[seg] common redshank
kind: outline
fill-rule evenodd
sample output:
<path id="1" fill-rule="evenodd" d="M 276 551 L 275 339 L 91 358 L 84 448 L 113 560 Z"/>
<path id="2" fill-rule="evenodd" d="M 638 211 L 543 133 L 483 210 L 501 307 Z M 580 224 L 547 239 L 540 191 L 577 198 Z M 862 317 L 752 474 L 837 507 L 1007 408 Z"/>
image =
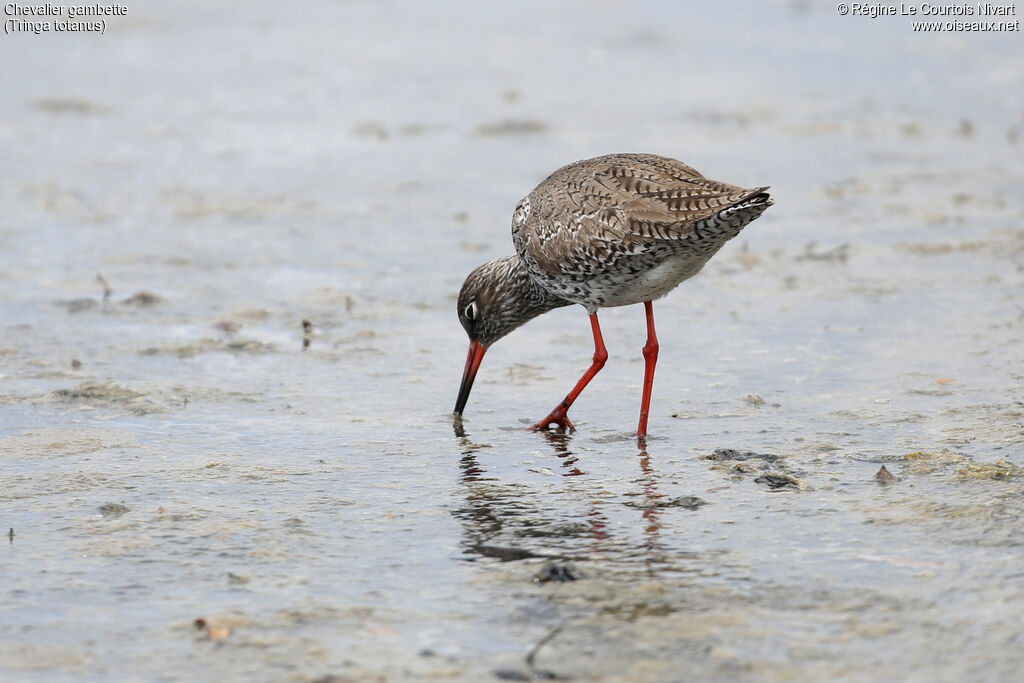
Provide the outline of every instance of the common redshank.
<path id="1" fill-rule="evenodd" d="M 744 189 L 709 179 L 680 161 L 649 154 L 614 154 L 572 163 L 554 172 L 517 205 L 512 218 L 512 237 L 517 253 L 485 263 L 469 273 L 458 298 L 458 316 L 471 341 L 454 413 L 461 416 L 484 354 L 493 343 L 535 317 L 559 307 L 580 303 L 589 313 L 595 348 L 592 364 L 570 392 L 534 429 L 545 429 L 552 425 L 575 430 L 567 414 L 572 404 L 605 363 L 608 357 L 597 316 L 599 308 L 644 303 L 647 327 L 644 382 L 637 436 L 646 438 L 650 400 L 659 346 L 655 331 L 652 303 L 692 276 L 726 243 L 773 204 L 766 187 Z"/>

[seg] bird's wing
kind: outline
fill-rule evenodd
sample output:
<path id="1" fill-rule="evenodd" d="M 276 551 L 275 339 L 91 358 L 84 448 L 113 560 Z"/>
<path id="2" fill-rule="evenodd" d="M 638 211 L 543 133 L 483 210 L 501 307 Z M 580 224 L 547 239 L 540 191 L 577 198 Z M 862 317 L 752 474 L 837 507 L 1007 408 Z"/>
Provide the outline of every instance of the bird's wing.
<path id="1" fill-rule="evenodd" d="M 541 183 L 517 208 L 521 234 L 516 236 L 516 220 L 513 224 L 514 235 L 545 270 L 552 273 L 566 270 L 578 259 L 606 259 L 617 253 L 639 253 L 655 240 L 687 239 L 692 237 L 694 224 L 763 191 L 745 189 L 708 179 L 694 169 L 676 160 L 654 155 L 616 154 L 575 163 L 558 170 Z"/>

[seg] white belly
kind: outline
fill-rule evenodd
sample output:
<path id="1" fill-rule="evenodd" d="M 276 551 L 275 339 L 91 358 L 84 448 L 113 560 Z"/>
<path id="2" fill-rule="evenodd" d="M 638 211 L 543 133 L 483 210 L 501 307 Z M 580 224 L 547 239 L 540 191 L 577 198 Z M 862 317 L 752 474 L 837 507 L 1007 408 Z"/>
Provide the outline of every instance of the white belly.
<path id="1" fill-rule="evenodd" d="M 677 256 L 668 258 L 638 274 L 634 279 L 617 283 L 606 283 L 603 306 L 621 306 L 634 304 L 660 298 L 672 290 L 685 280 L 698 273 L 708 259 L 694 258 L 692 254 L 688 256 Z"/>

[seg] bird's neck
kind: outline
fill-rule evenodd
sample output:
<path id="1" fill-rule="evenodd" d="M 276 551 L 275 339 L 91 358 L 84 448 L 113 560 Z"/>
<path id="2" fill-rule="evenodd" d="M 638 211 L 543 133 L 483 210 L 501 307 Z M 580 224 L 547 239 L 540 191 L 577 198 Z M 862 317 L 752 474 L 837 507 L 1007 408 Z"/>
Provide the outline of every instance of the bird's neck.
<path id="1" fill-rule="evenodd" d="M 540 285 L 528 272 L 517 255 L 511 255 L 494 261 L 495 268 L 504 271 L 504 276 L 501 280 L 506 291 L 502 294 L 515 302 L 516 316 L 520 325 L 551 310 L 573 303 L 552 293 Z"/>

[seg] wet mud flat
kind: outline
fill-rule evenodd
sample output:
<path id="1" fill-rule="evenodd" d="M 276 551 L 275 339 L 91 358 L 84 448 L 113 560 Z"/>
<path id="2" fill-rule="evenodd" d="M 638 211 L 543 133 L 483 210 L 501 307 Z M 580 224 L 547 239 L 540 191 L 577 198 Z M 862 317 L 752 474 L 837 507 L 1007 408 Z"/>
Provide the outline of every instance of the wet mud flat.
<path id="1" fill-rule="evenodd" d="M 316 4 L 284 17 L 269 3 L 253 3 L 245 17 L 216 1 L 182 11 L 136 7 L 99 42 L 0 42 L 0 52 L 50 79 L 10 78 L 0 105 L 0 137 L 17 169 L 0 186 L 0 532 L 0 673 L 11 680 L 608 680 L 1015 680 L 1024 665 L 1024 473 L 1024 220 L 1020 49 L 1003 37 L 941 36 L 911 41 L 898 23 L 855 24 L 798 4 L 711 9 L 697 17 L 676 4 L 629 20 L 599 6 L 533 7 L 534 14 L 447 6 L 444 18 L 420 3 Z M 516 201 L 559 164 L 624 149 L 670 154 L 730 183 L 771 185 L 777 204 L 656 309 L 661 348 L 647 444 L 633 437 L 643 374 L 643 309 L 601 311 L 609 362 L 573 408 L 575 434 L 529 432 L 585 368 L 592 350 L 584 311 L 568 307 L 539 318 L 489 350 L 463 421 L 450 416 L 467 343 L 455 317 L 455 294 L 469 268 L 511 250 L 507 227 Z M 688 96 L 663 85 L 712 54 L 717 69 L 687 72 Z M 620 85 L 594 107 L 595 72 Z M 720 45 L 720 26 L 733 26 L 743 39 Z"/>
<path id="2" fill-rule="evenodd" d="M 436 367 L 431 331 L 409 344 L 405 329 L 442 329 L 451 310 L 355 297 L 339 322 L 303 327 L 293 300 L 249 314 L 195 316 L 169 296 L 144 307 L 123 304 L 128 292 L 74 312 L 60 299 L 41 303 L 35 319 L 3 331 L 6 365 L 3 508 L 14 530 L 5 554 L 4 666 L 14 677 L 263 676 L 300 680 L 677 680 L 679 676 L 732 680 L 1013 678 L 1020 663 L 1022 502 L 1021 443 L 1024 408 L 1018 399 L 1015 346 L 1021 327 L 1011 270 L 1024 240 L 997 231 L 989 244 L 920 254 L 906 245 L 883 249 L 895 260 L 921 259 L 914 269 L 867 268 L 865 249 L 850 247 L 841 259 L 806 258 L 819 249 L 733 250 L 690 287 L 721 291 L 762 282 L 763 298 L 726 311 L 679 301 L 691 329 L 715 331 L 715 345 L 664 346 L 656 428 L 642 450 L 631 435 L 643 362 L 627 356 L 644 342 L 627 310 L 606 315 L 612 364 L 577 406 L 577 433 L 533 434 L 526 429 L 587 356 L 585 330 L 574 339 L 559 319 L 541 322 L 509 352 L 495 347 L 467 419 L 454 423 L 443 401 L 433 413 L 416 412 L 446 380 L 457 383 L 459 349 L 452 349 L 453 372 Z M 828 312 L 810 291 L 856 302 L 866 287 L 944 301 L 941 278 L 980 271 L 983 264 L 1003 266 L 999 280 L 979 275 L 976 295 L 988 324 L 960 327 L 940 314 L 909 337 L 966 349 L 957 361 L 917 343 L 887 359 L 875 348 L 879 309 L 844 313 L 841 329 L 821 325 Z M 381 348 L 397 347 L 422 376 L 394 371 Z M 935 278 L 916 291 L 894 273 Z M 801 339 L 798 350 L 771 336 L 773 327 Z M 571 340 L 552 362 L 548 349 L 566 336 Z M 334 377 L 356 378 L 341 392 Z M 63 329 L 61 347 L 47 330 Z"/>

